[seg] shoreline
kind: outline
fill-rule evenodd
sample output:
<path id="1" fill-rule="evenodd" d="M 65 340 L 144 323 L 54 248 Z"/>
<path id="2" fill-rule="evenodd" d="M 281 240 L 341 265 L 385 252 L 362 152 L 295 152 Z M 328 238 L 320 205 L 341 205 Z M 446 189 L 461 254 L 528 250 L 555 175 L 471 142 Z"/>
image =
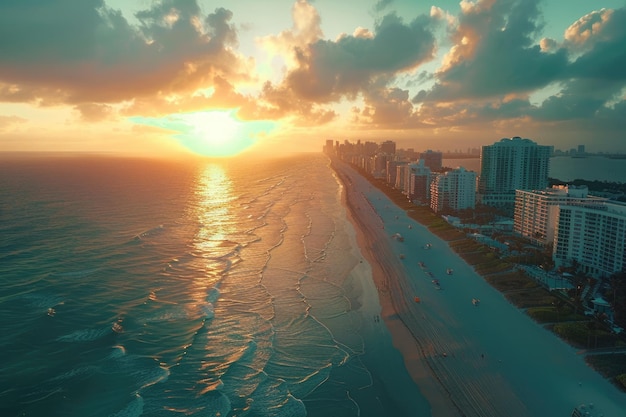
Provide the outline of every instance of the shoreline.
<path id="1" fill-rule="evenodd" d="M 330 165 L 344 186 L 343 199 L 355 228 L 361 252 L 372 266 L 372 278 L 376 285 L 384 323 L 392 334 L 393 345 L 402 353 L 407 371 L 429 403 L 433 416 L 499 416 L 570 415 L 574 406 L 592 401 L 598 406 L 597 411 L 609 416 L 626 407 L 626 397 L 600 375 L 586 365 L 571 347 L 521 313 L 449 247 L 448 243 L 408 216 L 371 183 L 345 162 L 333 160 Z M 442 281 L 444 291 L 434 291 L 429 279 L 434 275 Z M 403 244 L 392 238 L 399 229 L 407 240 Z M 472 306 L 470 299 L 480 295 L 481 307 Z M 445 277 L 447 267 L 454 267 L 454 276 Z M 413 294 L 422 296 L 421 304 L 413 303 Z M 424 251 L 426 242 L 435 244 L 433 250 Z M 537 341 L 537 347 L 528 343 L 532 340 Z M 418 269 L 415 260 L 420 260 Z"/>
<path id="2" fill-rule="evenodd" d="M 342 195 L 343 203 L 346 208 L 346 215 L 354 229 L 356 241 L 363 257 L 369 265 L 372 279 L 376 287 L 378 299 L 381 309 L 380 316 L 390 333 L 393 345 L 401 354 L 408 373 L 430 405 L 432 417 L 458 417 L 464 414 L 457 408 L 443 388 L 432 376 L 432 371 L 425 360 L 418 342 L 410 330 L 399 317 L 394 301 L 389 290 L 389 282 L 386 271 L 380 266 L 383 261 L 374 250 L 374 244 L 381 236 L 377 236 L 373 228 L 377 227 L 383 229 L 384 223 L 378 214 L 364 196 L 354 195 L 355 191 L 349 187 L 350 181 L 335 165 L 331 165 L 331 169 L 336 173 L 344 188 Z"/>

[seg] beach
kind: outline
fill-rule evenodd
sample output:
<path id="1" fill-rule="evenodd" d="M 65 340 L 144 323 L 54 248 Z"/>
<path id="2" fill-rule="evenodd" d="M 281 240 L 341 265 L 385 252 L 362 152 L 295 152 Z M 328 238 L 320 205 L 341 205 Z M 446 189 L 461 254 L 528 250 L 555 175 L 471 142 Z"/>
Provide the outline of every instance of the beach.
<path id="1" fill-rule="evenodd" d="M 344 195 L 350 219 L 355 226 L 358 244 L 371 269 L 384 323 L 390 331 L 394 345 L 401 353 L 407 370 L 429 403 L 433 416 L 569 416 L 576 405 L 589 404 L 591 415 L 618 416 L 626 409 L 626 395 L 588 366 L 576 350 L 536 323 L 510 303 L 449 248 L 446 242 L 435 236 L 396 206 L 380 191 L 343 161 L 333 161 L 333 168 L 345 186 Z"/>

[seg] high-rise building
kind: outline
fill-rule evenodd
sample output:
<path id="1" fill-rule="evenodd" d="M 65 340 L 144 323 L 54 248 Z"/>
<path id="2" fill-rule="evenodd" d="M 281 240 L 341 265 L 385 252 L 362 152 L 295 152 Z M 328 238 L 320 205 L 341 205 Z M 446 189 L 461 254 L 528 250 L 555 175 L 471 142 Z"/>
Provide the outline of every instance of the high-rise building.
<path id="1" fill-rule="evenodd" d="M 385 141 L 380 144 L 379 148 L 379 152 L 384 153 L 390 155 L 394 155 L 396 152 L 396 143 L 393 141 Z"/>
<path id="2" fill-rule="evenodd" d="M 575 263 L 580 271 L 593 277 L 598 278 L 608 277 L 617 272 L 626 272 L 626 204 L 608 201 L 600 205 L 586 206 L 562 205 L 559 209 L 553 249 L 553 259 L 556 266 L 571 266 Z"/>
<path id="3" fill-rule="evenodd" d="M 481 203 L 493 206 L 504 206 L 513 207 L 515 200 L 515 190 L 533 190 L 546 188 L 549 171 L 549 164 L 552 147 L 539 145 L 529 139 L 523 139 L 519 137 L 514 137 L 510 139 L 504 138 L 492 145 L 483 146 L 481 153 L 481 169 L 478 188 L 478 198 Z"/>
<path id="4" fill-rule="evenodd" d="M 447 172 L 436 175 L 431 184 L 431 202 L 430 207 L 435 212 L 439 212 L 447 209 L 456 211 L 475 207 L 476 185 L 476 173 L 472 171 L 468 171 L 461 167 L 460 168 Z"/>
<path id="5" fill-rule="evenodd" d="M 408 196 L 410 200 L 420 204 L 427 204 L 430 200 L 431 169 L 425 166 L 424 160 L 420 159 L 417 163 L 411 165 L 409 192 Z"/>
<path id="6" fill-rule="evenodd" d="M 588 186 L 581 186 L 561 185 L 541 190 L 517 190 L 516 194 L 514 214 L 514 231 L 534 243 L 545 246 L 553 246 L 559 207 L 563 205 L 591 206 L 603 204 L 607 199 L 588 195 Z"/>
<path id="7" fill-rule="evenodd" d="M 396 176 L 394 186 L 396 189 L 404 191 L 407 182 L 409 177 L 408 162 L 399 162 L 396 166 Z"/>
<path id="8" fill-rule="evenodd" d="M 334 143 L 332 139 L 330 140 L 326 140 L 326 142 L 323 148 L 323 152 L 329 155 L 335 154 L 334 153 Z"/>
<path id="9" fill-rule="evenodd" d="M 393 161 L 393 155 L 389 155 L 382 153 L 377 153 L 373 158 L 373 165 L 371 173 L 376 178 L 386 178 L 387 172 L 387 165 L 388 161 Z"/>
<path id="10" fill-rule="evenodd" d="M 397 167 L 401 163 L 395 160 L 389 160 L 387 161 L 386 172 L 386 182 L 391 186 L 395 186 L 396 183 Z"/>
<path id="11" fill-rule="evenodd" d="M 442 162 L 443 156 L 442 152 L 432 151 L 433 150 L 428 150 L 420 154 L 420 159 L 424 160 L 424 163 L 426 167 L 430 168 L 431 171 L 441 171 L 443 165 Z"/>

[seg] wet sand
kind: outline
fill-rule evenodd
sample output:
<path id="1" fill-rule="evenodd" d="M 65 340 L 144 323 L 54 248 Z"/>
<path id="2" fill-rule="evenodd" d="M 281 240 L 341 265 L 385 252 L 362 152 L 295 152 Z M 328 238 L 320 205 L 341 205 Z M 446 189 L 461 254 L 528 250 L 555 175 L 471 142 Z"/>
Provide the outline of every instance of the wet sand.
<path id="1" fill-rule="evenodd" d="M 397 274 L 393 269 L 398 267 L 388 260 L 397 256 L 382 249 L 380 244 L 385 242 L 387 238 L 384 229 L 384 223 L 358 187 L 357 188 L 345 171 L 339 169 L 335 165 L 335 170 L 345 187 L 344 191 L 345 203 L 348 209 L 348 217 L 355 227 L 357 243 L 367 261 L 356 271 L 362 278 L 369 273 L 375 284 L 374 293 L 368 293 L 368 287 L 361 288 L 366 292 L 362 295 L 365 304 L 376 304 L 366 299 L 377 298 L 381 310 L 380 314 L 392 337 L 394 347 L 401 353 L 406 367 L 409 374 L 429 403 L 432 415 L 436 417 L 455 417 L 463 415 L 451 400 L 448 394 L 433 376 L 432 372 L 424 358 L 420 346 L 411 331 L 399 317 L 391 295 L 389 277 Z"/>
<path id="2" fill-rule="evenodd" d="M 587 366 L 574 349 L 534 322 L 509 303 L 441 240 L 410 218 L 384 195 L 345 163 L 336 160 L 333 167 L 345 186 L 345 201 L 356 230 L 359 247 L 371 266 L 371 273 L 377 289 L 383 321 L 391 333 L 394 345 L 402 354 L 408 372 L 430 404 L 434 417 L 471 416 L 517 416 L 570 415 L 573 407 L 581 403 L 595 403 L 595 413 L 606 417 L 621 415 L 626 407 L 626 396 Z M 480 306 L 472 305 L 472 298 L 480 298 Z M 394 238 L 397 232 L 403 234 L 403 241 Z M 453 268 L 453 275 L 445 274 L 448 268 Z M 414 302 L 417 295 L 421 302 Z"/>

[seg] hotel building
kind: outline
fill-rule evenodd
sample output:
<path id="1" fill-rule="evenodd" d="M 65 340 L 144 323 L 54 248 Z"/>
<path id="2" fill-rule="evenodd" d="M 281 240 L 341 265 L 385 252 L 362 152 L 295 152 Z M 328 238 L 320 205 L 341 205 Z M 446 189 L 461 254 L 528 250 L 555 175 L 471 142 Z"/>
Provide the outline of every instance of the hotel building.
<path id="1" fill-rule="evenodd" d="M 461 167 L 460 168 L 435 176 L 430 187 L 431 191 L 431 200 L 430 207 L 435 212 L 439 212 L 448 209 L 456 211 L 468 208 L 475 208 L 475 203 L 476 173 L 472 171 L 468 171 Z"/>
<path id="2" fill-rule="evenodd" d="M 541 190 L 528 191 L 524 190 L 516 190 L 514 214 L 514 232 L 528 239 L 535 244 L 549 246 L 553 245 L 559 206 L 564 205 L 591 206 L 603 204 L 608 199 L 588 196 L 588 189 L 585 185 L 580 187 L 563 185 Z"/>
<path id="3" fill-rule="evenodd" d="M 553 259 L 556 266 L 569 266 L 576 264 L 579 270 L 595 278 L 607 277 L 618 272 L 626 272 L 626 204 L 608 201 L 600 205 L 587 206 L 565 205 L 559 207 L 553 250 Z"/>
<path id="4" fill-rule="evenodd" d="M 553 147 L 539 145 L 529 139 L 523 139 L 519 137 L 514 137 L 510 139 L 504 138 L 492 145 L 483 146 L 481 153 L 481 169 L 478 186 L 478 199 L 483 205 L 511 207 L 515 204 L 515 190 L 536 190 L 546 188 L 549 170 L 549 160 Z"/>

